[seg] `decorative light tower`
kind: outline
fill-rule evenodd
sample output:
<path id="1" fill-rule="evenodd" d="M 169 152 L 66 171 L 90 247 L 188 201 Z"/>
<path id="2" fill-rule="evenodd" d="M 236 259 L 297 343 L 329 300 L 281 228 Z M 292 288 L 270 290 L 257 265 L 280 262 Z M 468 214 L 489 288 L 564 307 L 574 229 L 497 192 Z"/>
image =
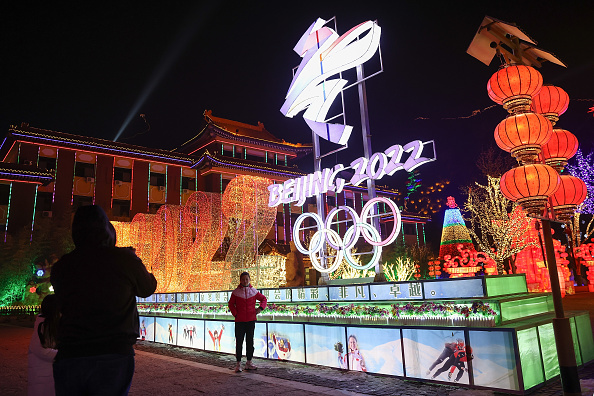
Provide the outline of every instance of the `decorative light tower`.
<path id="1" fill-rule="evenodd" d="M 565 165 L 572 152 L 571 143 L 575 137 L 557 132 L 553 142 L 553 125 L 567 108 L 569 99 L 564 91 L 557 87 L 543 88 L 541 75 L 532 66 L 540 67 L 545 60 L 567 67 L 553 55 L 536 47 L 536 43 L 516 26 L 490 17 L 485 17 L 467 51 L 471 55 L 488 65 L 496 54 L 503 58 L 502 68 L 491 77 L 487 85 L 488 96 L 507 110 L 510 115 L 498 125 L 495 131 L 495 139 L 499 147 L 509 152 L 518 160 L 519 166 L 505 173 L 501 178 L 501 191 L 508 198 L 519 203 L 529 214 L 541 220 L 556 317 L 553 321 L 558 358 L 564 395 L 581 395 L 581 391 L 569 319 L 565 317 L 563 307 L 550 224 L 555 218 L 555 209 L 560 210 L 563 221 L 572 215 L 571 207 L 582 202 L 581 184 L 572 178 L 562 180 L 558 173 Z"/>

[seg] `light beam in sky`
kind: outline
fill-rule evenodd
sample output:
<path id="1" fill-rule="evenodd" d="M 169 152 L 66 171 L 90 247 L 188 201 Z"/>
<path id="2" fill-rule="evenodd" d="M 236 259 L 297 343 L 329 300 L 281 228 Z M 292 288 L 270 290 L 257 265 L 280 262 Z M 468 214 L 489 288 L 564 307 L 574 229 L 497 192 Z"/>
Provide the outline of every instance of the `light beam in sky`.
<path id="1" fill-rule="evenodd" d="M 134 104 L 130 110 L 113 141 L 117 141 L 129 124 L 133 117 L 137 115 L 139 110 L 146 100 L 151 94 L 174 63 L 179 57 L 204 20 L 211 14 L 214 7 L 210 6 L 201 9 L 197 9 L 193 16 L 187 19 L 185 23 L 180 29 L 175 39 L 166 52 Z"/>

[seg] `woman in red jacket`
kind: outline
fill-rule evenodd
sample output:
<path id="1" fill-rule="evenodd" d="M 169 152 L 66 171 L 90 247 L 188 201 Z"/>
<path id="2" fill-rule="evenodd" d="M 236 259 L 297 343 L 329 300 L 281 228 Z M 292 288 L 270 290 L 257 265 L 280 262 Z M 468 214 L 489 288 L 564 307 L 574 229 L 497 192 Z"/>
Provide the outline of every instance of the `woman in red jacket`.
<path id="1" fill-rule="evenodd" d="M 256 315 L 265 309 L 267 300 L 265 296 L 252 287 L 250 283 L 250 276 L 248 272 L 243 272 L 240 277 L 240 284 L 232 293 L 228 305 L 231 312 L 235 318 L 236 357 L 236 362 L 235 372 L 241 372 L 242 370 L 240 365 L 241 361 L 243 340 L 246 339 L 246 352 L 247 362 L 245 366 L 245 370 L 254 370 L 258 368 L 252 363 L 252 359 L 254 351 L 254 332 L 256 319 Z M 259 307 L 255 309 L 256 299 L 260 302 Z"/>

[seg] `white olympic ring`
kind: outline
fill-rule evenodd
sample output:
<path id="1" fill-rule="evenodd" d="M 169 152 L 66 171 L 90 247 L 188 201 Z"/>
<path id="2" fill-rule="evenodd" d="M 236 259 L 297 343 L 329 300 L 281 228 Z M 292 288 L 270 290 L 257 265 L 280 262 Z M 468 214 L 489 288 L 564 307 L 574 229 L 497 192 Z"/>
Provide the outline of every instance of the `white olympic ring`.
<path id="1" fill-rule="evenodd" d="M 366 241 L 371 244 L 375 246 L 383 246 L 392 243 L 400 233 L 401 223 L 401 216 L 400 212 L 398 208 L 394 202 L 387 198 L 381 197 L 377 197 L 370 200 L 364 205 L 360 217 L 362 222 L 367 223 L 367 219 L 372 209 L 374 204 L 378 202 L 383 202 L 389 206 L 394 215 L 394 226 L 390 235 L 386 240 L 377 242 L 370 240 L 372 238 L 368 238 L 365 231 L 363 231 L 363 235 Z"/>
<path id="2" fill-rule="evenodd" d="M 334 262 L 330 267 L 326 268 L 322 267 L 320 263 L 317 258 L 316 253 L 323 250 L 321 248 L 309 254 L 310 259 L 313 266 L 320 272 L 324 273 L 328 273 L 336 271 L 340 265 L 342 261 L 344 253 L 344 249 L 342 247 L 336 250 L 337 254 L 335 258 Z M 316 239 L 322 240 L 321 234 L 326 234 L 331 236 L 335 239 L 337 244 L 342 245 L 342 240 L 338 234 L 334 230 L 330 229 L 322 229 L 315 232 L 311 239 L 311 244 Z M 325 238 L 329 241 L 328 237 Z M 320 243 L 321 246 L 324 245 Z"/>
<path id="3" fill-rule="evenodd" d="M 351 267 L 357 270 L 366 270 L 374 266 L 376 262 L 379 258 L 383 249 L 382 245 L 372 245 L 373 251 L 373 256 L 371 260 L 367 264 L 360 266 L 355 261 L 352 257 L 352 253 L 351 249 L 345 250 L 345 258 Z M 359 227 L 362 227 L 372 233 L 373 236 L 376 241 L 380 241 L 381 237 L 378 231 L 373 227 L 367 223 L 359 223 L 352 226 L 346 231 L 344 238 L 347 239 L 352 230 L 356 230 L 355 232 L 359 231 Z"/>
<path id="4" fill-rule="evenodd" d="M 354 226 L 360 222 L 359 216 L 353 208 L 346 206 L 341 206 L 333 209 L 329 212 L 326 218 L 325 224 L 325 228 L 330 229 L 332 224 L 332 220 L 336 212 L 343 210 L 350 213 Z M 352 239 L 348 243 L 344 244 L 344 249 L 350 250 L 356 243 L 360 235 L 360 231 L 359 227 L 355 227 L 355 233 Z M 335 249 L 340 249 L 334 245 L 328 240 L 330 246 Z"/>
<path id="5" fill-rule="evenodd" d="M 315 213 L 302 213 L 297 219 L 294 224 L 293 229 L 293 240 L 298 251 L 304 254 L 309 255 L 313 252 L 317 251 L 321 249 L 322 241 L 319 242 L 320 246 L 318 246 L 314 249 L 307 250 L 303 247 L 299 238 L 299 234 L 300 226 L 306 218 L 310 217 L 315 220 L 318 226 L 318 229 L 324 229 L 324 224 L 319 216 Z"/>
<path id="6" fill-rule="evenodd" d="M 378 262 L 382 251 L 382 246 L 392 243 L 400 233 L 401 227 L 401 214 L 395 203 L 388 198 L 377 197 L 368 201 L 364 206 L 359 217 L 352 207 L 342 206 L 333 209 L 328 214 L 325 221 L 316 213 L 303 213 L 296 220 L 293 227 L 293 239 L 297 250 L 304 254 L 309 255 L 313 266 L 320 272 L 332 272 L 337 269 L 344 256 L 349 265 L 355 269 L 362 270 L 370 268 Z M 386 204 L 392 212 L 394 220 L 394 226 L 388 238 L 382 240 L 379 231 L 373 225 L 373 218 L 382 215 L 372 213 L 375 204 L 380 202 Z M 368 263 L 362 266 L 358 265 L 353 258 L 351 251 L 361 235 L 373 248 L 373 257 Z M 353 224 L 344 235 L 344 239 L 330 227 L 334 224 L 333 218 L 339 210 L 344 210 L 350 214 Z M 318 228 L 311 238 L 309 248 L 303 246 L 299 238 L 299 232 L 308 229 L 300 227 L 308 217 L 314 219 L 316 226 L 307 228 Z M 333 264 L 328 268 L 322 268 L 316 255 L 324 251 L 324 241 L 338 253 Z"/>

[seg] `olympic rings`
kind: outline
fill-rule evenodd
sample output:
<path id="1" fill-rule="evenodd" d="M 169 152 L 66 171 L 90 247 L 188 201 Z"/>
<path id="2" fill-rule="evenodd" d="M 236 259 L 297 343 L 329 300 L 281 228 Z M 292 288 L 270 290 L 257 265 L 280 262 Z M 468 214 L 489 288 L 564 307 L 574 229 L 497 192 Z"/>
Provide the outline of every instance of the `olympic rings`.
<path id="1" fill-rule="evenodd" d="M 293 239 L 297 250 L 304 254 L 309 255 L 313 266 L 320 272 L 333 272 L 338 268 L 343 257 L 353 269 L 362 270 L 370 268 L 378 262 L 382 251 L 382 246 L 392 243 L 401 232 L 401 214 L 395 203 L 388 198 L 377 197 L 368 201 L 364 206 L 359 217 L 352 207 L 342 206 L 333 209 L 328 214 L 325 221 L 316 213 L 303 213 L 297 219 L 293 227 Z M 373 213 L 374 205 L 382 202 L 391 210 L 394 221 L 394 225 L 390 234 L 386 239 L 382 240 L 379 230 L 373 226 L 373 219 L 383 215 Z M 358 265 L 353 258 L 351 250 L 356 244 L 361 235 L 366 242 L 373 246 L 373 255 L 370 261 L 362 266 Z M 331 228 L 333 224 L 338 224 L 332 220 L 340 209 L 348 212 L 354 224 L 348 228 L 343 238 Z M 317 255 L 325 256 L 324 241 L 337 252 L 334 262 L 327 268 L 322 267 Z M 299 239 L 299 233 L 309 228 L 317 228 L 310 241 L 309 248 L 305 248 Z M 315 226 L 304 228 L 300 227 L 307 218 L 311 218 L 316 222 Z"/>

